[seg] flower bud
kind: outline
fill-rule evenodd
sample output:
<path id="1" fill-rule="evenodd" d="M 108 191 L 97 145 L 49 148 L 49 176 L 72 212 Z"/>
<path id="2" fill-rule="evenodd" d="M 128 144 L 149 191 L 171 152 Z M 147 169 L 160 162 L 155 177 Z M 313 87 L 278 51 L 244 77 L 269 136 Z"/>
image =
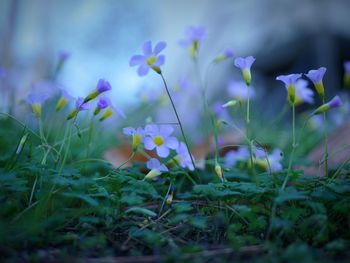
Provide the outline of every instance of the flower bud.
<path id="1" fill-rule="evenodd" d="M 218 176 L 222 183 L 223 182 L 224 182 L 222 170 L 221 166 L 217 163 L 215 166 L 215 172 L 217 176 Z"/>
<path id="2" fill-rule="evenodd" d="M 157 169 L 152 169 L 152 171 L 151 169 L 145 177 L 146 180 L 150 180 L 160 175 L 162 173 Z"/>
<path id="3" fill-rule="evenodd" d="M 316 115 L 322 113 L 324 113 L 330 110 L 330 109 L 340 107 L 342 104 L 342 102 L 339 96 L 335 96 L 332 100 L 327 103 L 324 104 L 317 108 L 312 114 L 312 115 Z"/>
<path id="4" fill-rule="evenodd" d="M 24 134 L 26 135 L 23 135 L 18 145 L 16 152 L 17 155 L 21 153 L 26 142 L 28 137 L 28 133 Z"/>
<path id="5" fill-rule="evenodd" d="M 78 111 L 79 110 L 75 109 L 74 110 L 73 109 L 67 117 L 67 120 L 69 120 L 77 116 L 78 112 Z"/>
<path id="6" fill-rule="evenodd" d="M 226 103 L 222 105 L 222 108 L 231 107 L 235 106 L 238 102 L 237 100 L 231 100 Z"/>
<path id="7" fill-rule="evenodd" d="M 56 112 L 60 111 L 62 109 L 67 105 L 68 101 L 65 97 L 61 97 L 58 101 L 56 105 Z"/>
<path id="8" fill-rule="evenodd" d="M 316 90 L 319 95 L 321 99 L 324 99 L 324 88 L 323 81 L 320 81 L 314 84 L 314 85 L 316 89 Z"/>
<path id="9" fill-rule="evenodd" d="M 108 108 L 103 114 L 101 118 L 100 117 L 99 121 L 102 121 L 108 118 L 113 115 L 114 112 L 113 111 L 111 108 Z"/>
<path id="10" fill-rule="evenodd" d="M 287 86 L 288 100 L 291 104 L 295 104 L 296 100 L 295 88 L 294 84 L 291 84 Z"/>

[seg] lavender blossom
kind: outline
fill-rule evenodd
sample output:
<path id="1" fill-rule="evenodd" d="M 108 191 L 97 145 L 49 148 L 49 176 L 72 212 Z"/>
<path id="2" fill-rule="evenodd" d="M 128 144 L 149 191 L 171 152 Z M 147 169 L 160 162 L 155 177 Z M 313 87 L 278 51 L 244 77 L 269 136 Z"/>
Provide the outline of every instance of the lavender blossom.
<path id="1" fill-rule="evenodd" d="M 145 176 L 145 179 L 150 180 L 158 176 L 163 172 L 167 172 L 168 170 L 168 168 L 163 164 L 161 164 L 159 160 L 155 158 L 153 158 L 149 160 L 146 165 L 148 169 L 152 170 Z"/>
<path id="2" fill-rule="evenodd" d="M 315 70 L 311 70 L 307 73 L 309 74 L 305 74 L 313 83 L 315 87 L 317 92 L 322 99 L 324 98 L 324 92 L 323 77 L 327 69 L 324 67 L 320 67 L 319 69 Z"/>
<path id="3" fill-rule="evenodd" d="M 185 29 L 185 39 L 179 41 L 179 44 L 184 47 L 189 48 L 189 52 L 191 56 L 191 57 L 195 58 L 197 56 L 197 52 L 201 41 L 203 40 L 206 35 L 207 30 L 203 27 L 198 27 L 190 26 Z"/>
<path id="4" fill-rule="evenodd" d="M 185 144 L 186 143 L 180 142 L 179 145 L 176 150 L 177 154 L 174 158 L 175 160 L 181 167 L 186 168 L 187 168 L 192 171 L 194 170 L 194 167 L 191 158 L 190 154 Z M 194 159 L 193 155 L 192 158 Z"/>
<path id="5" fill-rule="evenodd" d="M 244 81 L 245 81 L 248 86 L 250 86 L 251 82 L 251 67 L 255 60 L 256 59 L 252 56 L 249 56 L 245 58 L 241 57 L 236 58 L 234 62 L 234 65 L 242 71 Z"/>
<path id="6" fill-rule="evenodd" d="M 135 55 L 131 57 L 130 62 L 129 61 L 130 66 L 139 66 L 137 71 L 139 76 L 144 76 L 148 74 L 150 68 L 151 69 L 152 69 L 159 74 L 161 74 L 161 71 L 160 66 L 162 66 L 165 62 L 165 56 L 163 55 L 159 55 L 161 51 L 163 51 L 166 47 L 166 43 L 164 42 L 158 42 L 154 48 L 153 50 L 152 47 L 152 41 L 148 41 L 143 44 L 142 51 L 143 49 L 143 55 Z"/>
<path id="7" fill-rule="evenodd" d="M 224 159 L 225 167 L 232 167 L 236 165 L 237 161 L 244 161 L 248 160 L 249 156 L 249 150 L 246 148 L 248 147 L 241 147 L 236 151 L 230 151 L 225 155 Z"/>
<path id="8" fill-rule="evenodd" d="M 75 109 L 71 111 L 69 115 L 67 116 L 67 120 L 69 120 L 77 116 L 80 111 L 85 111 L 89 109 L 90 109 L 90 104 L 86 102 L 85 101 L 83 97 L 79 97 L 76 99 L 75 108 Z"/>
<path id="9" fill-rule="evenodd" d="M 96 89 L 93 91 L 84 99 L 84 103 L 85 103 L 94 99 L 99 96 L 99 95 L 112 89 L 111 84 L 107 81 L 103 79 L 99 79 L 98 83 L 97 84 Z"/>
<path id="10" fill-rule="evenodd" d="M 101 110 L 107 108 L 109 105 L 109 100 L 107 98 L 101 97 L 103 98 L 99 98 L 98 102 L 94 111 L 94 115 L 95 115 L 99 114 Z"/>
<path id="11" fill-rule="evenodd" d="M 312 114 L 315 115 L 322 113 L 324 113 L 330 110 L 330 109 L 337 108 L 341 106 L 342 106 L 342 102 L 339 96 L 335 96 L 333 99 L 317 108 Z"/>
<path id="12" fill-rule="evenodd" d="M 168 156 L 170 152 L 170 149 L 177 149 L 178 145 L 179 145 L 178 141 L 176 137 L 172 137 L 170 136 L 173 131 L 173 128 L 169 126 L 165 125 L 163 125 L 159 127 L 156 125 L 148 125 L 145 127 L 145 131 L 148 136 L 144 139 L 144 143 L 145 149 L 150 150 L 156 149 L 158 156 L 164 158 Z"/>
<path id="13" fill-rule="evenodd" d="M 27 97 L 26 99 L 27 103 L 31 105 L 33 113 L 34 113 L 37 118 L 40 118 L 42 114 L 42 105 L 50 96 L 48 93 L 32 91 Z"/>
<path id="14" fill-rule="evenodd" d="M 127 128 L 123 128 L 123 133 L 128 136 L 131 136 L 132 138 L 132 145 L 133 151 L 136 151 L 141 143 L 144 141 L 145 133 L 145 131 L 140 127 L 139 127 L 136 129 L 132 127 L 125 127 Z"/>
<path id="15" fill-rule="evenodd" d="M 233 57 L 234 55 L 233 49 L 229 48 L 226 48 L 222 53 L 217 56 L 214 60 L 215 63 L 219 63 L 225 60 Z"/>
<path id="16" fill-rule="evenodd" d="M 276 76 L 276 80 L 280 80 L 281 81 L 285 84 L 288 94 L 288 100 L 291 104 L 295 104 L 296 96 L 295 86 L 297 81 L 302 75 L 303 74 L 290 74 L 288 75 L 281 75 L 277 77 Z"/>

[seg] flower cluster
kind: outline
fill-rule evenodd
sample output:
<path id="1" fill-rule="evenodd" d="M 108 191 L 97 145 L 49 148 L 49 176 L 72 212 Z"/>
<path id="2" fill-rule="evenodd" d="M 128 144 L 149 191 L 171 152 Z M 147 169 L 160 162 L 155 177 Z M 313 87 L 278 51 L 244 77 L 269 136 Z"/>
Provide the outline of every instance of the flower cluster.
<path id="1" fill-rule="evenodd" d="M 148 124 L 144 128 L 140 127 L 136 128 L 131 127 L 127 127 L 123 129 L 123 133 L 127 136 L 132 138 L 132 147 L 134 152 L 138 151 L 143 145 L 143 148 L 150 151 L 154 150 L 159 157 L 163 159 L 167 158 L 171 155 L 169 166 L 176 164 L 183 168 L 188 169 L 192 171 L 194 168 L 191 157 L 193 158 L 188 151 L 186 146 L 184 142 L 179 142 L 177 138 L 171 135 L 174 131 L 172 127 L 167 125 L 162 125 Z M 159 162 L 159 160 L 153 158 L 147 163 L 147 167 L 153 172 L 145 178 L 149 179 L 155 177 L 161 174 L 162 171 L 167 171 L 167 167 Z M 174 154 L 170 154 L 172 150 L 174 150 Z"/>

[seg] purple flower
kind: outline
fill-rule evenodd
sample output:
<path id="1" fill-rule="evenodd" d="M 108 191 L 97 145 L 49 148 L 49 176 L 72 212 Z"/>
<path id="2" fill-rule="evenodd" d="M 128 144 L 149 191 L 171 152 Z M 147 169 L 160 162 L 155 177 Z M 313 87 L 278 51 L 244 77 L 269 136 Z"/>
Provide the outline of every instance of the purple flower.
<path id="1" fill-rule="evenodd" d="M 296 82 L 295 86 L 296 98 L 296 103 L 300 103 L 305 102 L 311 104 L 315 103 L 314 102 L 314 92 L 310 89 L 306 86 L 308 86 L 308 82 L 302 79 L 298 79 Z"/>
<path id="2" fill-rule="evenodd" d="M 109 99 L 104 99 L 107 101 L 108 105 L 108 107 L 102 115 L 102 117 L 98 120 L 102 121 L 108 118 L 114 114 L 115 113 L 116 113 L 120 116 L 125 119 L 126 117 L 126 116 L 122 110 L 118 107 L 114 106 Z"/>
<path id="3" fill-rule="evenodd" d="M 37 118 L 40 118 L 42 113 L 42 104 L 49 98 L 49 94 L 48 93 L 44 93 L 32 91 L 25 100 L 31 105 L 33 113 L 34 113 Z"/>
<path id="4" fill-rule="evenodd" d="M 232 98 L 244 101 L 248 99 L 248 95 L 251 100 L 254 96 L 255 98 L 255 91 L 253 87 L 250 88 L 250 90 L 248 90 L 247 84 L 243 81 L 237 81 L 231 80 L 228 87 L 228 93 Z M 248 94 L 249 91 L 249 95 Z"/>
<path id="5" fill-rule="evenodd" d="M 295 85 L 298 79 L 301 78 L 302 74 L 291 74 L 287 75 L 281 75 L 277 77 L 276 76 L 276 80 L 279 80 L 283 82 L 286 86 L 287 87 L 291 85 Z"/>
<path id="6" fill-rule="evenodd" d="M 181 142 L 180 143 L 176 150 L 177 154 L 175 158 L 175 159 L 180 166 L 184 168 L 187 168 L 192 171 L 194 170 L 194 167 L 192 162 L 190 153 L 189 153 L 185 143 Z M 193 156 L 192 157 L 194 160 Z"/>
<path id="7" fill-rule="evenodd" d="M 82 97 L 78 97 L 76 101 L 75 106 L 76 110 L 80 111 L 84 111 L 89 109 L 90 108 L 90 104 L 85 102 L 84 103 L 84 98 Z"/>
<path id="8" fill-rule="evenodd" d="M 146 164 L 147 168 L 151 170 L 146 176 L 145 179 L 149 179 L 148 180 L 152 179 L 157 176 L 158 176 L 163 172 L 167 172 L 168 170 L 168 168 L 163 164 L 161 164 L 159 160 L 155 158 L 151 158 Z"/>
<path id="9" fill-rule="evenodd" d="M 317 108 L 312 114 L 312 115 L 316 115 L 322 113 L 324 113 L 330 110 L 330 109 L 337 108 L 341 106 L 342 106 L 342 102 L 339 96 L 335 96 L 333 99 Z"/>
<path id="10" fill-rule="evenodd" d="M 252 56 L 249 56 L 245 58 L 241 57 L 236 58 L 234 62 L 234 65 L 243 71 L 246 70 L 250 70 L 251 67 L 255 60 L 256 59 Z"/>
<path id="11" fill-rule="evenodd" d="M 319 69 L 315 70 L 311 70 L 307 73 L 309 74 L 305 74 L 314 84 L 315 86 L 316 84 L 317 83 L 322 82 L 323 78 L 324 75 L 327 69 L 324 67 L 320 67 Z"/>
<path id="12" fill-rule="evenodd" d="M 205 28 L 203 27 L 198 27 L 190 26 L 185 29 L 185 39 L 184 39 L 179 42 L 182 46 L 186 47 L 194 45 L 195 42 L 197 46 L 197 47 L 201 40 L 203 40 L 206 35 L 207 32 Z"/>
<path id="13" fill-rule="evenodd" d="M 324 67 L 320 67 L 319 69 L 315 70 L 311 70 L 307 73 L 309 74 L 305 74 L 313 83 L 315 87 L 317 92 L 322 99 L 324 99 L 324 87 L 322 79 L 326 71 L 326 68 Z"/>
<path id="14" fill-rule="evenodd" d="M 164 125 L 160 126 L 160 128 L 156 125 L 148 125 L 145 127 L 145 131 L 148 136 L 144 140 L 145 149 L 150 150 L 156 149 L 158 156 L 164 158 L 168 156 L 170 152 L 169 148 L 170 149 L 177 149 L 179 143 L 176 137 L 172 137 L 169 135 L 173 132 L 173 128 L 167 125 Z"/>
<path id="15" fill-rule="evenodd" d="M 104 98 L 100 98 L 97 104 L 97 108 L 100 109 L 104 109 L 108 107 L 109 106 L 109 102 L 108 99 Z"/>
<path id="16" fill-rule="evenodd" d="M 251 70 L 250 72 L 251 67 L 255 60 L 256 59 L 252 56 L 249 56 L 245 58 L 241 57 L 236 58 L 234 62 L 234 65 L 242 71 L 244 81 L 245 81 L 248 86 L 250 85 L 251 81 Z"/>
<path id="17" fill-rule="evenodd" d="M 132 142 L 133 150 L 136 151 L 139 145 L 143 142 L 145 134 L 145 131 L 140 127 L 139 127 L 136 129 L 132 127 L 125 127 L 127 128 L 123 128 L 123 133 L 128 136 L 132 136 Z"/>
<path id="18" fill-rule="evenodd" d="M 327 103 L 329 105 L 330 109 L 340 107 L 342 104 L 342 102 L 339 96 L 335 96 L 332 100 Z"/>
<path id="19" fill-rule="evenodd" d="M 166 42 L 158 42 L 156 46 L 152 49 L 152 41 L 148 41 L 143 44 L 142 51 L 143 49 L 143 55 L 135 55 L 131 57 L 130 62 L 129 61 L 130 66 L 139 66 L 138 69 L 138 75 L 140 76 L 144 76 L 148 73 L 150 68 L 160 74 L 161 73 L 160 66 L 162 66 L 165 62 L 165 56 L 163 55 L 159 55 L 160 52 L 164 50 L 166 46 Z"/>
<path id="20" fill-rule="evenodd" d="M 232 48 L 227 48 L 221 53 L 223 54 L 219 54 L 214 60 L 215 63 L 218 63 L 234 56 L 234 53 Z"/>
<path id="21" fill-rule="evenodd" d="M 297 81 L 302 75 L 303 74 L 291 74 L 287 75 L 281 75 L 275 78 L 278 80 L 282 81 L 285 85 L 287 90 L 288 96 L 288 100 L 291 104 L 295 104 L 296 96 L 295 86 Z"/>
<path id="22" fill-rule="evenodd" d="M 345 74 L 350 75 L 350 61 L 346 61 L 345 60 L 344 65 Z"/>
<path id="23" fill-rule="evenodd" d="M 107 91 L 111 90 L 112 88 L 109 82 L 103 79 L 99 79 L 96 90 L 97 90 L 99 94 L 100 94 Z"/>
<path id="24" fill-rule="evenodd" d="M 225 155 L 224 159 L 225 163 L 225 167 L 231 167 L 235 166 L 237 161 L 244 161 L 248 160 L 249 156 L 249 149 L 248 151 L 247 147 L 242 147 L 235 151 L 230 151 Z"/>

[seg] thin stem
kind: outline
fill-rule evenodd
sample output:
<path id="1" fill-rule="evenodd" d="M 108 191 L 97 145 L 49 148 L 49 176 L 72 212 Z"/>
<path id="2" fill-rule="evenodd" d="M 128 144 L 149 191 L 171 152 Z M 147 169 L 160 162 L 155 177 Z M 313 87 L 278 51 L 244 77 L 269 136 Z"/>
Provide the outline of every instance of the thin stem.
<path id="1" fill-rule="evenodd" d="M 195 163 L 192 156 L 188 143 L 187 139 L 184 132 L 182 124 L 180 120 L 179 116 L 172 98 L 168 89 L 168 87 L 165 79 L 162 73 L 160 73 L 160 75 L 163 81 L 165 89 L 166 89 L 167 94 L 169 98 L 174 111 L 180 128 L 184 142 L 186 146 L 190 156 L 192 164 L 193 164 L 195 170 L 197 170 L 196 167 Z"/>
<path id="2" fill-rule="evenodd" d="M 93 132 L 94 124 L 94 117 L 92 117 L 90 123 L 90 125 L 88 137 L 88 142 L 87 147 L 86 158 L 88 158 L 90 153 L 91 145 L 92 136 Z"/>
<path id="3" fill-rule="evenodd" d="M 250 99 L 250 85 L 248 85 L 248 96 L 247 100 L 246 119 L 246 136 L 248 143 L 249 152 L 250 156 L 251 167 L 251 171 L 253 175 L 253 177 L 256 183 L 258 184 L 258 181 L 256 175 L 255 166 L 253 158 L 253 146 L 252 142 L 250 138 Z"/>
<path id="4" fill-rule="evenodd" d="M 250 85 L 248 85 L 248 91 L 247 106 L 247 114 L 246 118 L 247 126 L 250 122 Z"/>
<path id="5" fill-rule="evenodd" d="M 291 155 L 289 161 L 288 169 L 287 172 L 287 176 L 286 176 L 281 188 L 283 190 L 284 190 L 286 186 L 290 176 L 292 165 L 293 160 L 296 147 L 297 147 L 295 139 L 295 105 L 293 102 L 292 107 L 292 137 L 293 135 L 292 150 Z M 305 124 L 303 127 L 304 128 Z"/>
<path id="6" fill-rule="evenodd" d="M 325 162 L 325 176 L 328 177 L 328 146 L 328 135 L 326 121 L 326 114 L 324 111 L 323 116 L 324 132 L 324 140 L 325 154 L 325 158 L 324 156 Z M 323 103 L 325 103 L 324 100 Z"/>

